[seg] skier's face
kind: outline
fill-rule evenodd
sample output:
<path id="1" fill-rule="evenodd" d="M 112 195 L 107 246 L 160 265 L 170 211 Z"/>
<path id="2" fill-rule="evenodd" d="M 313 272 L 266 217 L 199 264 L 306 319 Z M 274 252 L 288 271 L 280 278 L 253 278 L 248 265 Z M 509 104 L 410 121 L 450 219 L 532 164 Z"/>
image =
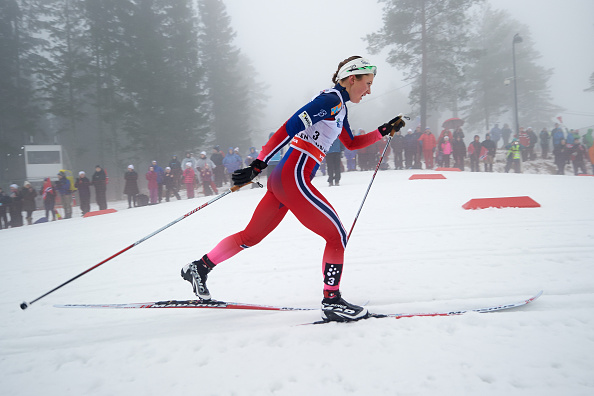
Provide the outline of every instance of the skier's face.
<path id="1" fill-rule="evenodd" d="M 374 74 L 365 74 L 367 75 L 362 75 L 362 77 L 358 79 L 354 76 L 349 77 L 348 82 L 346 87 L 350 97 L 350 101 L 354 103 L 359 103 L 365 95 L 371 94 L 371 86 L 373 82 L 374 78 Z"/>

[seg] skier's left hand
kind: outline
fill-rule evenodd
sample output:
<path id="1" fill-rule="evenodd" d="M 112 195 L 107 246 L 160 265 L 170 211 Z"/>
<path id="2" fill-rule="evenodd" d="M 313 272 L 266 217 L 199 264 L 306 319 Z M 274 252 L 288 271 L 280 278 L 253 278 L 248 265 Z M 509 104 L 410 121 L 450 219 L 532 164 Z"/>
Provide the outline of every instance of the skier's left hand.
<path id="1" fill-rule="evenodd" d="M 403 119 L 402 113 L 387 123 L 384 124 L 377 128 L 383 137 L 389 134 L 390 134 L 393 129 L 394 133 L 398 132 L 401 128 L 405 126 L 405 123 Z"/>
<path id="2" fill-rule="evenodd" d="M 256 177 L 267 167 L 266 163 L 256 158 L 247 168 L 240 169 L 235 171 L 231 176 L 232 180 L 236 186 L 241 186 L 246 184 L 252 181 Z"/>

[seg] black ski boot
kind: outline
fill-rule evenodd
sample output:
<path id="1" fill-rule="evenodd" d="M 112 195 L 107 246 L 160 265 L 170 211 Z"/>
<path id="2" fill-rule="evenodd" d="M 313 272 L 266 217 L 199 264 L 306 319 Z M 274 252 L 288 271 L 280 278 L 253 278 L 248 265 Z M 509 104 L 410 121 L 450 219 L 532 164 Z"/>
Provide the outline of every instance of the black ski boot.
<path id="1" fill-rule="evenodd" d="M 322 300 L 321 315 L 323 320 L 327 322 L 331 321 L 342 322 L 356 321 L 358 320 L 367 318 L 369 314 L 366 308 L 351 304 L 342 299 L 339 291 L 324 291 L 324 299 Z"/>
<path id="2" fill-rule="evenodd" d="M 207 275 L 215 265 L 205 254 L 200 260 L 188 264 L 182 268 L 181 273 L 182 278 L 191 283 L 193 287 L 193 292 L 202 300 L 210 300 L 211 296 L 206 285 Z"/>

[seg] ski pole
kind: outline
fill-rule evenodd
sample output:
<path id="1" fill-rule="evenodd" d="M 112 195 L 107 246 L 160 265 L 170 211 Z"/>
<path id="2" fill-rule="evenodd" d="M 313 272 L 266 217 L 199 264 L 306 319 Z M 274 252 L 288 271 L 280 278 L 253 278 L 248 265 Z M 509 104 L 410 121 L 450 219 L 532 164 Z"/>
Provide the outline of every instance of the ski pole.
<path id="1" fill-rule="evenodd" d="M 387 142 L 377 164 L 371 180 L 365 193 L 364 197 L 358 210 L 350 230 L 347 239 L 347 244 L 349 240 L 362 209 L 370 190 L 377 173 L 385 155 L 385 154 L 395 132 L 396 131 L 392 131 L 388 137 Z M 408 117 L 402 115 L 404 114 L 399 114 L 398 118 L 403 119 L 401 118 L 411 119 Z"/>
<path id="2" fill-rule="evenodd" d="M 44 294 L 29 302 L 22 302 L 20 306 L 22 310 L 27 309 L 30 305 L 63 287 L 100 266 L 152 237 L 202 209 L 227 195 L 236 191 L 249 184 L 256 183 L 260 188 L 264 187 L 258 182 L 253 182 L 251 181 L 240 186 L 233 186 L 228 190 L 218 195 L 214 198 L 180 217 L 130 245 L 102 261 L 75 276 Z"/>

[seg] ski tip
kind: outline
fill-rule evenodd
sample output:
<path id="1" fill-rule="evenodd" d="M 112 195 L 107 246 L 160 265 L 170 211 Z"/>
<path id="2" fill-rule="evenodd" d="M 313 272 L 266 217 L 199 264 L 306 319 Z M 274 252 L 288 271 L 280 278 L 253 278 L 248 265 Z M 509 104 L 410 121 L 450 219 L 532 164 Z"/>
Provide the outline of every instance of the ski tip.
<path id="1" fill-rule="evenodd" d="M 541 290 L 539 292 L 529 299 L 526 301 L 529 302 L 533 301 L 540 297 L 543 293 L 545 291 Z"/>

